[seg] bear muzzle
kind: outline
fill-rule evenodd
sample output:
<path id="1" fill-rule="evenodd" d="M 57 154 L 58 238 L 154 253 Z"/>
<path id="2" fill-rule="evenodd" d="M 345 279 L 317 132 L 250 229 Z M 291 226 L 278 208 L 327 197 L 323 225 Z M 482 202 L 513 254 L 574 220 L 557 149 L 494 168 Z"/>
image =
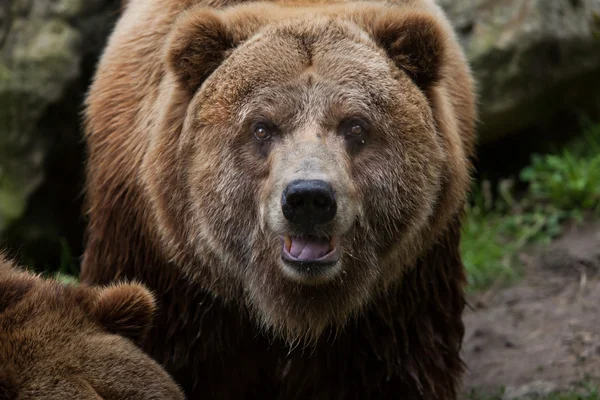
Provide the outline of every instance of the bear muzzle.
<path id="1" fill-rule="evenodd" d="M 340 270 L 340 258 L 341 252 L 339 247 L 340 239 L 336 237 L 325 238 L 308 235 L 309 236 L 291 236 L 287 235 L 282 238 L 282 260 L 284 267 L 287 276 L 301 283 L 309 284 L 320 283 L 333 279 Z"/>
<path id="2" fill-rule="evenodd" d="M 282 196 L 282 211 L 286 219 L 304 231 L 310 232 L 317 225 L 328 223 L 335 217 L 337 210 L 337 204 L 334 191 L 330 183 L 323 180 L 302 180 L 293 180 L 284 190 Z"/>
<path id="3" fill-rule="evenodd" d="M 332 271 L 340 259 L 339 238 L 332 236 L 316 235 L 319 228 L 329 223 L 335 218 L 337 211 L 336 195 L 331 184 L 323 180 L 315 179 L 298 179 L 289 183 L 283 191 L 281 201 L 282 212 L 285 218 L 293 227 L 296 234 L 284 235 L 282 239 L 282 259 L 286 268 L 292 270 L 295 277 L 303 281 L 309 281 L 320 276 L 332 276 Z"/>

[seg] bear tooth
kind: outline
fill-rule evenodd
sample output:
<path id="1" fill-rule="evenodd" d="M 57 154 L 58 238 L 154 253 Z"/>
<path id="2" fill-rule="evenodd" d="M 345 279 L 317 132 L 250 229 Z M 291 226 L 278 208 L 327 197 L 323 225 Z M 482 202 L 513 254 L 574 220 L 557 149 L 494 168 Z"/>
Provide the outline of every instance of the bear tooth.
<path id="1" fill-rule="evenodd" d="M 335 237 L 331 237 L 330 242 L 329 241 L 330 250 L 331 250 L 335 249 L 336 245 L 336 241 Z"/>
<path id="2" fill-rule="evenodd" d="M 284 243 L 285 249 L 289 252 L 291 249 L 292 241 L 290 236 L 284 236 Z"/>

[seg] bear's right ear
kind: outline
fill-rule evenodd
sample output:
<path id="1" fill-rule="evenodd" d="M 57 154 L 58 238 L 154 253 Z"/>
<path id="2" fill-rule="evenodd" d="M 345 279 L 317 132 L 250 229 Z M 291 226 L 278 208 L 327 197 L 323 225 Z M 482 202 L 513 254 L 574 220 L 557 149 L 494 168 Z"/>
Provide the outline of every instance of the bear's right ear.
<path id="1" fill-rule="evenodd" d="M 154 314 L 156 309 L 154 297 L 144 286 L 134 283 L 123 283 L 106 287 L 100 290 L 92 307 L 92 314 L 101 325 L 110 332 L 116 334 L 124 336 L 132 340 L 137 344 L 140 344 L 152 326 Z"/>
<path id="2" fill-rule="evenodd" d="M 178 80 L 182 87 L 193 93 L 199 88 L 204 81 L 226 58 L 228 50 L 232 49 L 236 44 L 233 35 L 226 22 L 213 11 L 204 9 L 200 10 L 197 9 L 187 13 L 179 19 L 169 35 L 166 58 L 167 64 Z"/>

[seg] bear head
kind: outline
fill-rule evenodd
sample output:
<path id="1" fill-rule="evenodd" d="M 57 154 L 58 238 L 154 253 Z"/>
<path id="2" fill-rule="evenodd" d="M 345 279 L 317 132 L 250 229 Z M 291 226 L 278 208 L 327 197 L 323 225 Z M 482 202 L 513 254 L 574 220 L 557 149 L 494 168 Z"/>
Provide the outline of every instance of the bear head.
<path id="1" fill-rule="evenodd" d="M 170 258 L 178 261 L 192 278 L 202 280 L 225 298 L 235 289 L 261 323 L 289 340 L 317 338 L 327 327 L 341 327 L 386 288 L 401 281 L 403 274 L 438 240 L 462 206 L 469 182 L 469 165 L 466 142 L 456 125 L 471 123 L 471 115 L 457 116 L 449 104 L 454 82 L 448 76 L 455 65 L 462 73 L 468 69 L 454 47 L 449 29 L 438 14 L 417 8 L 358 3 L 340 5 L 296 7 L 260 3 L 217 10 L 196 6 L 182 13 L 172 28 L 164 48 L 165 75 L 161 84 L 156 117 L 141 176 L 152 201 L 158 229 Z M 201 277 L 201 268 L 211 268 L 211 282 Z M 464 77 L 467 92 L 472 82 Z"/>

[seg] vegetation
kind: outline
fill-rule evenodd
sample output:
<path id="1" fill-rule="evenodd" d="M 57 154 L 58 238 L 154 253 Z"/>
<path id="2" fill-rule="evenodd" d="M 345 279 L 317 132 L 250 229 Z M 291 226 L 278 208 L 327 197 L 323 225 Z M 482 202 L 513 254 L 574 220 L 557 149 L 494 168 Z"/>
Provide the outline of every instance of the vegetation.
<path id="1" fill-rule="evenodd" d="M 57 272 L 56 271 L 53 277 L 59 281 L 66 283 L 78 283 L 78 268 L 73 261 L 73 257 L 69 246 L 65 239 L 61 239 L 61 262 Z"/>
<path id="2" fill-rule="evenodd" d="M 587 123 L 582 136 L 559 151 L 544 155 L 533 154 L 531 164 L 521 171 L 517 179 L 502 181 L 494 191 L 488 182 L 481 182 L 476 185 L 465 217 L 462 250 L 472 290 L 483 289 L 497 282 L 507 282 L 519 276 L 517 259 L 519 252 L 531 243 L 546 243 L 561 233 L 562 227 L 566 221 L 580 222 L 588 212 L 600 216 L 600 126 Z M 516 183 L 527 184 L 527 190 L 518 197 L 515 193 Z"/>

